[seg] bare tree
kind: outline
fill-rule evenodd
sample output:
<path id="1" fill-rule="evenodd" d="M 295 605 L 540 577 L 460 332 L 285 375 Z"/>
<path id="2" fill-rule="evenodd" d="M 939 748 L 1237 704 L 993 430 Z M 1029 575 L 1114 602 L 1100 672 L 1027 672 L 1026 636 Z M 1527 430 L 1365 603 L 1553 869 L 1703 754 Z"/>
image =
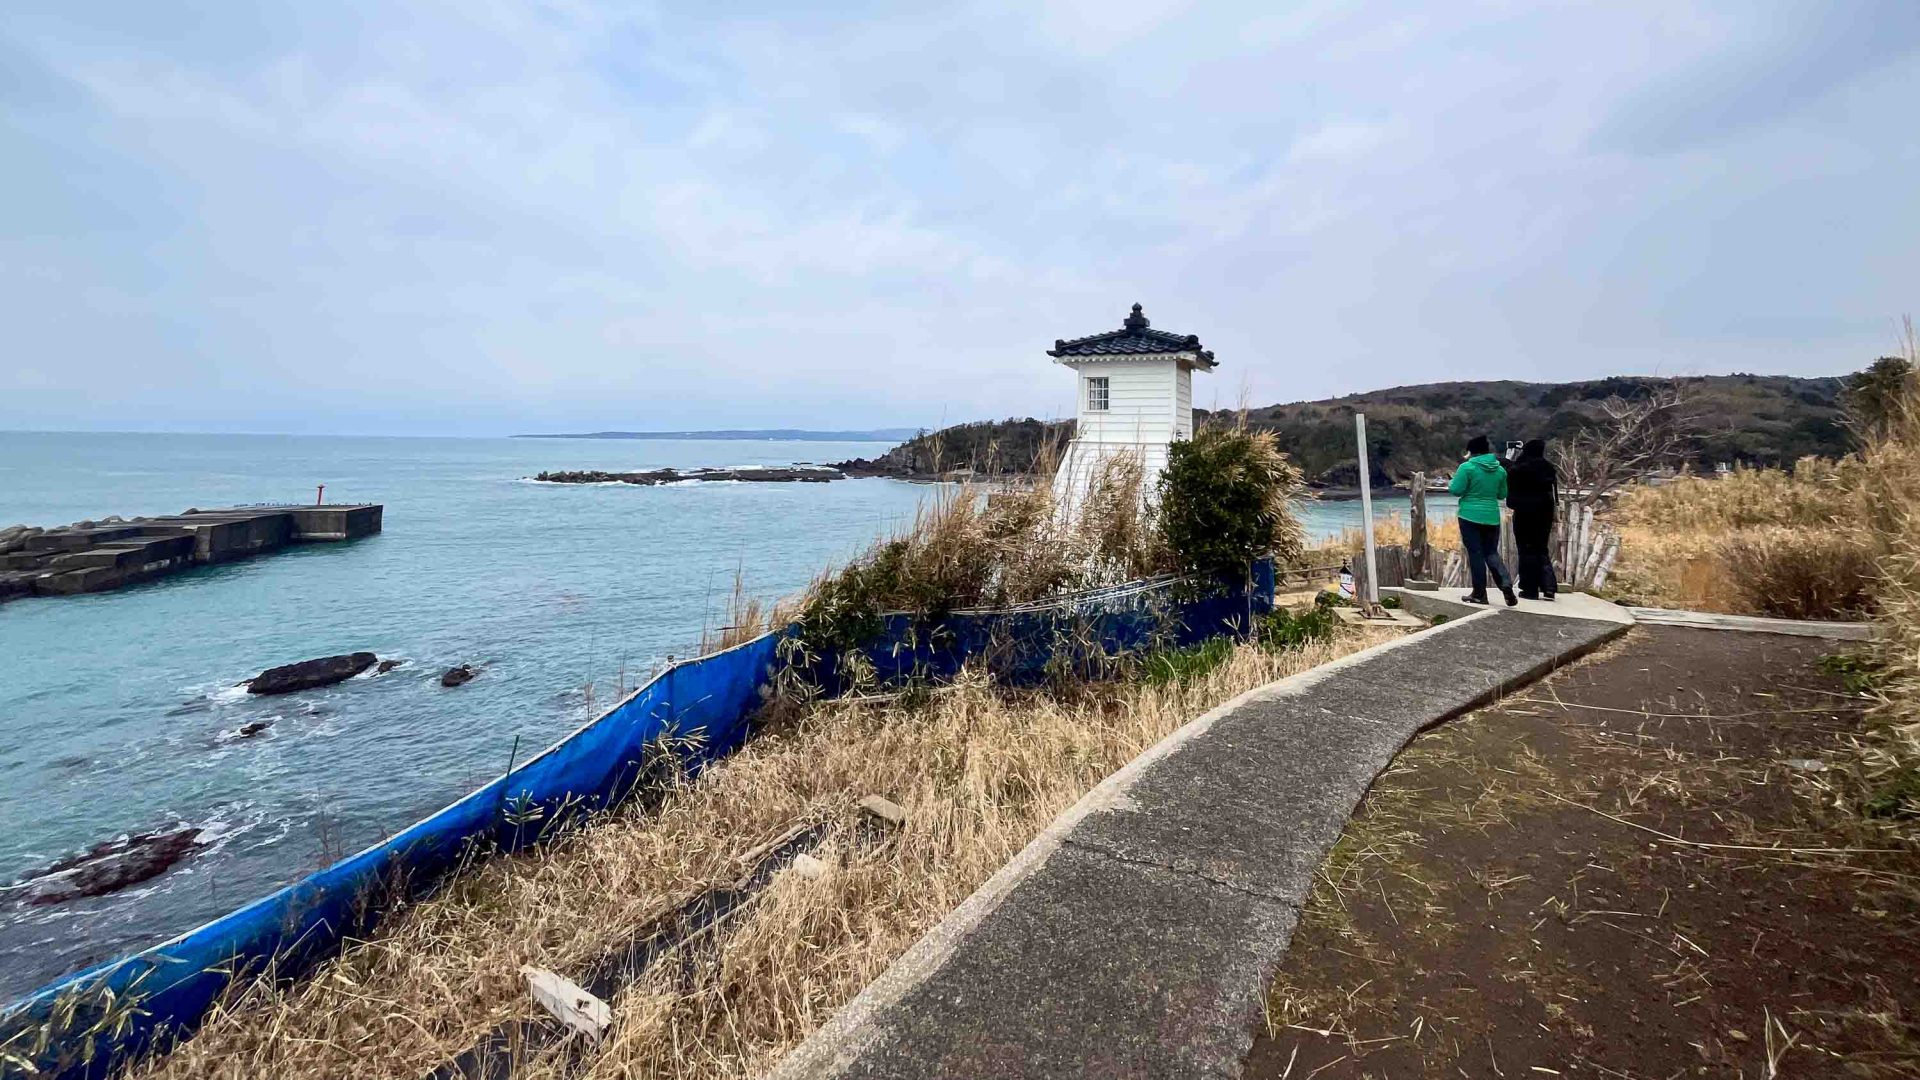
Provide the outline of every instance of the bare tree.
<path id="1" fill-rule="evenodd" d="M 1603 421 L 1559 442 L 1554 456 L 1561 491 L 1583 506 L 1594 506 L 1624 485 L 1681 462 L 1699 423 L 1690 396 L 1682 384 L 1652 386 L 1632 398 L 1613 396 L 1599 403 Z"/>

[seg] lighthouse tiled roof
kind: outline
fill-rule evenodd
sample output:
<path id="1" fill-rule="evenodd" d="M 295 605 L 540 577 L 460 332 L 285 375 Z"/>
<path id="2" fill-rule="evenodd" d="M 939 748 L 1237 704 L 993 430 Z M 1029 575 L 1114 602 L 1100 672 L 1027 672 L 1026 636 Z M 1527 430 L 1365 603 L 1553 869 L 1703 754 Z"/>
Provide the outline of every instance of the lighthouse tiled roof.
<path id="1" fill-rule="evenodd" d="M 1119 357 L 1150 354 L 1189 353 L 1195 355 L 1195 365 L 1211 369 L 1217 365 L 1212 353 L 1201 349 L 1198 335 L 1185 335 L 1152 329 L 1141 305 L 1136 302 L 1120 329 L 1070 340 L 1057 340 L 1048 355 L 1058 358 L 1085 357 Z"/>

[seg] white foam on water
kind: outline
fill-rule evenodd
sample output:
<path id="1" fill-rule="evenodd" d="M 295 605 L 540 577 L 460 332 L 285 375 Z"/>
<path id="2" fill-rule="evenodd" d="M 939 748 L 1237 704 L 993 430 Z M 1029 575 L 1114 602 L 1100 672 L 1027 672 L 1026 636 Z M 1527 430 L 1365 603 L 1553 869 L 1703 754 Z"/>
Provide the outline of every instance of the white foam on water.
<path id="1" fill-rule="evenodd" d="M 251 696 L 245 682 L 222 687 L 207 694 L 208 698 L 217 704 L 233 704 L 248 700 Z"/>

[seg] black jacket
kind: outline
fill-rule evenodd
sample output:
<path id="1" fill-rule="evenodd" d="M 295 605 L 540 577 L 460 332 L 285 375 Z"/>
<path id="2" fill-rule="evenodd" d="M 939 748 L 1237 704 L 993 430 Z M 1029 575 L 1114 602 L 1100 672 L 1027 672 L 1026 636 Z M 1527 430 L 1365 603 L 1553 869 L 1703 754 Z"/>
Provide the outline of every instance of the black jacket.
<path id="1" fill-rule="evenodd" d="M 1542 513 L 1550 515 L 1555 511 L 1557 476 L 1553 463 L 1543 456 L 1532 457 L 1524 456 L 1507 465 L 1509 484 L 1507 506 L 1517 513 Z"/>

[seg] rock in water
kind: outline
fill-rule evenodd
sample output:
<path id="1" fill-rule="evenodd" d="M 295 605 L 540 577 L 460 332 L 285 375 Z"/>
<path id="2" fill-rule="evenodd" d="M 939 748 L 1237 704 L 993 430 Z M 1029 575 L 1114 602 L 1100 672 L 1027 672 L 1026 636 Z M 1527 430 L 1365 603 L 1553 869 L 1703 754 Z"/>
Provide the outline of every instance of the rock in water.
<path id="1" fill-rule="evenodd" d="M 289 693 L 333 684 L 355 676 L 375 664 L 378 658 L 371 651 L 346 654 L 309 660 L 268 669 L 247 682 L 249 693 L 267 695 Z"/>
<path id="2" fill-rule="evenodd" d="M 478 674 L 477 670 L 470 665 L 463 663 L 447 670 L 442 676 L 440 682 L 443 687 L 457 687 L 470 681 Z"/>
<path id="3" fill-rule="evenodd" d="M 379 661 L 376 670 L 376 674 L 385 674 L 402 665 L 405 661 L 402 659 L 386 659 Z"/>
<path id="4" fill-rule="evenodd" d="M 235 733 L 237 738 L 250 738 L 271 727 L 271 721 L 260 720 L 250 722 L 240 727 Z"/>
<path id="5" fill-rule="evenodd" d="M 101 843 L 84 853 L 61 860 L 34 875 L 1 889 L 0 893 L 35 907 L 78 899 L 101 896 L 158 876 L 202 845 L 200 827 L 182 826 L 172 829 L 139 834 Z"/>

